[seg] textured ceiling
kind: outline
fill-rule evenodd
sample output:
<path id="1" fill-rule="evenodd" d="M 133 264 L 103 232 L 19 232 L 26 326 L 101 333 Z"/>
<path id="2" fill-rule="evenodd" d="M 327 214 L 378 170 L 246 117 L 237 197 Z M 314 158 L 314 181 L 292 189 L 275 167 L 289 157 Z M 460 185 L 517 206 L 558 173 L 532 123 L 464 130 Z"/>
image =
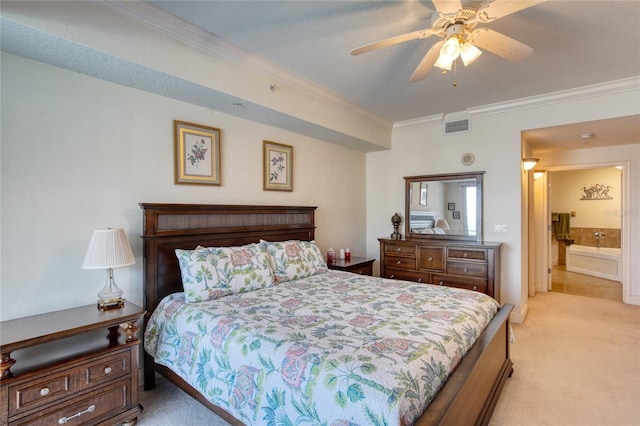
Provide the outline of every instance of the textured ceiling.
<path id="1" fill-rule="evenodd" d="M 467 68 L 460 66 L 457 71 L 457 87 L 452 86 L 453 74 L 441 75 L 435 67 L 422 82 L 408 83 L 409 77 L 437 37 L 410 41 L 357 56 L 350 55 L 351 49 L 382 39 L 430 27 L 434 5 L 429 1 L 162 1 L 148 2 L 170 14 L 211 33 L 259 57 L 277 64 L 299 76 L 335 93 L 359 106 L 394 122 L 443 113 L 459 112 L 473 107 L 640 75 L 640 1 L 548 1 L 484 25 L 535 48 L 534 53 L 522 62 L 514 64 L 487 51 Z"/>
<path id="2" fill-rule="evenodd" d="M 434 7 L 430 1 L 162 1 L 146 1 L 156 13 L 149 13 L 145 25 L 168 14 L 223 41 L 244 53 L 243 58 L 255 58 L 250 65 L 270 64 L 389 122 L 397 122 L 463 111 L 482 106 L 640 76 L 640 1 L 549 1 L 502 18 L 485 26 L 532 46 L 536 51 L 522 62 L 513 63 L 487 52 L 467 68 L 459 66 L 455 78 L 458 87 L 453 87 L 454 73 L 443 75 L 435 67 L 423 81 L 409 84 L 408 79 L 436 37 L 410 41 L 357 56 L 350 55 L 351 49 L 382 39 L 430 27 Z M 366 151 L 373 149 L 362 141 L 243 100 L 107 54 L 98 50 L 2 18 L 2 50 L 111 81 L 236 115 L 233 104 L 249 105 L 253 120 Z M 522 135 L 539 152 L 555 150 L 581 133 L 592 132 L 600 135 L 588 145 L 568 144 L 572 148 L 639 142 L 640 138 L 640 120 L 636 115 L 610 125 L 604 121 L 564 128 L 529 130 Z M 127 8 L 129 2 L 123 2 L 118 8 Z M 478 7 L 477 2 L 464 2 Z M 3 0 L 1 7 L 11 3 Z"/>

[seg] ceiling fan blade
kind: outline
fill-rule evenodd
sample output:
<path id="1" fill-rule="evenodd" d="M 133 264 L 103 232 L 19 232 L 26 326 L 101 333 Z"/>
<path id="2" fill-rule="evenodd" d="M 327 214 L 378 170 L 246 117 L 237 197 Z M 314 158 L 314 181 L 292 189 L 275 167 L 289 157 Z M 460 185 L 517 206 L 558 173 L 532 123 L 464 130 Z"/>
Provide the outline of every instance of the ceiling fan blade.
<path id="1" fill-rule="evenodd" d="M 481 7 L 477 10 L 476 21 L 483 23 L 487 23 L 516 12 L 536 5 L 544 2 L 547 0 L 524 0 L 520 1 L 506 0 L 496 0 Z"/>
<path id="2" fill-rule="evenodd" d="M 487 28 L 480 28 L 473 31 L 470 38 L 470 42 L 480 48 L 484 49 L 513 62 L 519 61 L 529 56 L 534 50 L 533 48 L 509 37 Z"/>
<path id="3" fill-rule="evenodd" d="M 420 63 L 410 78 L 408 82 L 415 82 L 424 79 L 433 67 L 439 56 L 441 47 L 444 42 L 445 41 L 441 40 L 433 45 L 429 50 Z"/>
<path id="4" fill-rule="evenodd" d="M 351 51 L 351 55 L 359 55 L 370 51 L 389 46 L 412 40 L 416 39 L 420 39 L 428 37 L 437 32 L 437 31 L 430 28 L 428 29 L 420 30 L 402 35 L 389 38 L 373 43 L 356 48 Z"/>
<path id="5" fill-rule="evenodd" d="M 442 15 L 457 14 L 458 11 L 462 9 L 462 2 L 459 0 L 432 0 L 433 3 L 438 14 Z"/>

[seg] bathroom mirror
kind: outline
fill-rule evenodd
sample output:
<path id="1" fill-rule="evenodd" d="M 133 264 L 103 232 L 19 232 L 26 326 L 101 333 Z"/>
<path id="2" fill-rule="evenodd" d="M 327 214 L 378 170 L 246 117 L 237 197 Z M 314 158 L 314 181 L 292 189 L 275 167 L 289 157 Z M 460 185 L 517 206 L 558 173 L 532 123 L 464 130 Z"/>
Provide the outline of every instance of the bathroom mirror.
<path id="1" fill-rule="evenodd" d="M 405 177 L 406 194 L 405 219 L 405 238 L 416 238 L 482 241 L 482 194 L 483 172 L 415 176 Z"/>

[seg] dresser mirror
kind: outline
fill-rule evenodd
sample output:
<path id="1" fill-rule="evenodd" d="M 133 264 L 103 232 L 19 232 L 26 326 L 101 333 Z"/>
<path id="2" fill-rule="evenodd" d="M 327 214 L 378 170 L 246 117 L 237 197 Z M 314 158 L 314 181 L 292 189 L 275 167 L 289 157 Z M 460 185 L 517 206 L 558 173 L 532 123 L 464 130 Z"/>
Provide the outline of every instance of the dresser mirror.
<path id="1" fill-rule="evenodd" d="M 482 194 L 483 172 L 464 173 L 415 176 L 405 177 L 406 194 L 405 219 L 405 234 L 407 238 L 443 239 L 448 240 L 466 240 L 482 242 L 483 238 L 482 227 Z"/>

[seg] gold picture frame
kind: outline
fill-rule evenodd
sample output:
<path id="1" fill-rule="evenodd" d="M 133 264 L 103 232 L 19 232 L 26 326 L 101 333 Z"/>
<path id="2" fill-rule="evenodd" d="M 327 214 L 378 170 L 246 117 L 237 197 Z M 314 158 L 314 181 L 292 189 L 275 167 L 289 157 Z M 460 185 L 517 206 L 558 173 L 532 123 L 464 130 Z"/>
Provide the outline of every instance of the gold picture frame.
<path id="1" fill-rule="evenodd" d="M 221 185 L 220 154 L 220 129 L 182 121 L 174 120 L 174 135 L 175 145 L 174 149 L 175 163 L 175 184 Z"/>
<path id="2" fill-rule="evenodd" d="M 293 191 L 293 147 L 291 146 L 269 141 L 263 141 L 263 190 Z"/>

